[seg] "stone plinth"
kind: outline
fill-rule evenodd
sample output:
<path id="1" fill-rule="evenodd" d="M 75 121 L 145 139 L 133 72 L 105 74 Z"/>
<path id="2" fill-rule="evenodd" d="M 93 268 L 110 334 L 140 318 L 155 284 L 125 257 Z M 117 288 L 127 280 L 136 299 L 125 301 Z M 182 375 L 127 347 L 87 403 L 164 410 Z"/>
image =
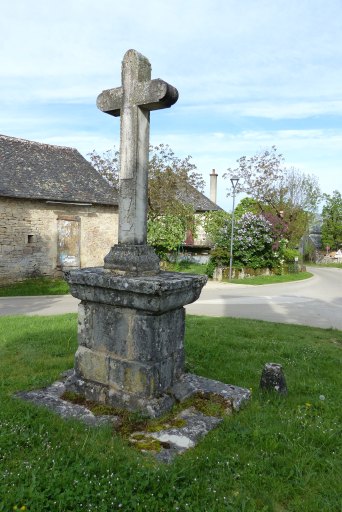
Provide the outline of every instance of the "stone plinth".
<path id="1" fill-rule="evenodd" d="M 170 408 L 175 400 L 171 391 L 184 373 L 184 339 L 185 311 L 183 306 L 197 300 L 203 287 L 207 280 L 206 276 L 161 272 L 157 275 L 136 277 L 115 275 L 110 271 L 101 267 L 70 271 L 66 275 L 72 295 L 80 299 L 79 312 L 78 349 L 75 356 L 74 374 L 66 383 L 67 389 L 77 392 L 89 399 L 133 410 L 139 410 L 152 416 L 158 416 Z"/>

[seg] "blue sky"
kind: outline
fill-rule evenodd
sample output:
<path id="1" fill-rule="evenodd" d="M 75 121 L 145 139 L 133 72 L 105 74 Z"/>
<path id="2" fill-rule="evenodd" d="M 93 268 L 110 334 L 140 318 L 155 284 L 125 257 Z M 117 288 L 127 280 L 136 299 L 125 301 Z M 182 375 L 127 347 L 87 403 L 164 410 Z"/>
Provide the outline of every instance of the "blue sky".
<path id="1" fill-rule="evenodd" d="M 85 156 L 94 149 L 100 152 L 119 145 L 119 120 L 96 110 L 96 97 L 102 90 L 120 85 L 121 61 L 126 50 L 134 48 L 149 58 L 152 65 L 152 77 L 165 79 L 179 90 L 179 101 L 170 109 L 151 113 L 151 142 L 169 144 L 178 156 L 192 155 L 193 161 L 208 182 L 211 169 L 215 168 L 219 175 L 218 203 L 226 209 L 231 207 L 231 200 L 225 197 L 229 183 L 221 178 L 227 167 L 235 167 L 236 161 L 242 155 L 251 156 L 274 144 L 284 156 L 288 165 L 317 176 L 323 192 L 342 191 L 341 153 L 342 149 L 342 0 L 175 0 L 168 2 L 161 0 L 58 0 L 5 0 L 1 7 L 0 30 L 2 41 L 0 48 L 0 90 L 1 122 L 0 133 L 48 143 L 75 147 Z"/>

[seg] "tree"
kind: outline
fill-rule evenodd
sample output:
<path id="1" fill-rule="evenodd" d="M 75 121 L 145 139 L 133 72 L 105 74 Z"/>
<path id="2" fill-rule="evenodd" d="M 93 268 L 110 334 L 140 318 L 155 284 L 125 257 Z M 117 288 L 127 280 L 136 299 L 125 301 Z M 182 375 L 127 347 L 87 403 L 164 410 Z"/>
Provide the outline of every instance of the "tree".
<path id="1" fill-rule="evenodd" d="M 186 217 L 190 214 L 190 218 L 195 210 L 189 201 L 190 186 L 198 190 L 203 191 L 205 182 L 201 174 L 196 171 L 196 167 L 191 161 L 191 155 L 183 159 L 177 157 L 168 145 L 161 144 L 150 148 L 149 175 L 149 190 L 148 194 L 149 200 L 149 216 L 154 218 L 167 214 L 174 214 Z"/>
<path id="2" fill-rule="evenodd" d="M 257 201 L 256 200 L 249 197 L 244 197 L 246 198 L 241 199 L 235 208 L 234 213 L 236 219 L 237 219 L 241 218 L 244 214 L 249 212 L 252 213 L 256 214 L 260 213 L 260 209 Z"/>
<path id="3" fill-rule="evenodd" d="M 185 217 L 189 212 L 193 211 L 193 207 L 189 202 L 189 196 L 188 191 L 191 186 L 203 192 L 205 182 L 201 174 L 196 171 L 196 167 L 191 161 L 191 155 L 182 159 L 175 156 L 171 148 L 167 145 L 161 144 L 157 146 L 150 146 L 149 174 L 148 185 L 148 211 L 149 217 L 156 217 L 167 214 L 184 214 Z M 105 152 L 101 155 L 94 150 L 88 155 L 93 166 L 111 185 L 118 188 L 119 178 L 119 153 L 115 148 Z"/>
<path id="4" fill-rule="evenodd" d="M 257 268 L 273 267 L 280 262 L 278 260 L 279 254 L 274 249 L 274 236 L 271 223 L 262 215 L 258 215 L 248 212 L 243 215 L 237 222 L 234 238 L 233 248 L 234 260 L 235 264 L 239 264 L 256 269 Z"/>
<path id="5" fill-rule="evenodd" d="M 106 181 L 114 187 L 118 189 L 119 177 L 119 153 L 115 148 L 112 150 L 107 150 L 101 155 L 94 150 L 90 153 L 88 155 L 93 166 Z"/>
<path id="6" fill-rule="evenodd" d="M 210 263 L 209 265 L 210 269 L 208 274 L 211 278 L 214 267 L 229 264 L 231 231 L 231 214 L 228 213 L 222 210 L 216 211 L 209 211 L 205 213 L 203 226 L 210 244 L 212 247 L 210 253 Z"/>
<path id="7" fill-rule="evenodd" d="M 342 197 L 339 191 L 335 190 L 332 195 L 324 194 L 325 204 L 322 210 L 322 216 L 323 220 L 322 229 L 322 241 L 323 247 L 330 246 L 331 249 L 336 250 L 341 248 L 342 244 Z"/>
<path id="8" fill-rule="evenodd" d="M 191 230 L 195 234 L 196 227 L 195 212 L 194 206 L 191 202 L 191 188 L 194 187 L 198 190 L 203 190 L 205 183 L 201 174 L 197 172 L 196 167 L 191 161 L 191 155 L 182 159 L 177 157 L 168 145 L 161 144 L 157 146 L 150 146 L 149 174 L 148 183 L 148 242 L 157 248 L 159 254 L 163 254 L 180 246 L 184 240 L 185 231 Z M 119 152 L 114 149 L 113 151 L 106 151 L 102 156 L 94 150 L 88 155 L 93 166 L 111 185 L 118 188 L 119 178 Z"/>
<path id="9" fill-rule="evenodd" d="M 154 247 L 158 255 L 162 260 L 166 259 L 168 253 L 172 251 L 176 251 L 184 241 L 185 235 L 185 224 L 183 219 L 178 216 L 166 214 L 161 216 L 158 218 L 149 218 L 147 227 L 148 227 L 147 242 Z"/>
<path id="10" fill-rule="evenodd" d="M 209 211 L 205 213 L 203 226 L 209 242 L 211 246 L 225 248 L 229 247 L 230 242 L 231 230 L 231 214 L 228 213 L 222 210 L 218 210 L 216 211 Z"/>
<path id="11" fill-rule="evenodd" d="M 255 201 L 261 213 L 269 213 L 283 220 L 287 225 L 287 236 L 292 246 L 296 245 L 305 232 L 314 213 L 321 195 L 316 176 L 301 173 L 298 169 L 284 167 L 284 157 L 277 152 L 277 147 L 273 147 L 249 158 L 244 156 L 237 160 L 238 167 L 228 169 L 224 177 L 238 177 L 240 181 L 237 185 L 236 192 L 248 194 L 249 198 Z M 227 195 L 231 195 L 230 191 Z"/>

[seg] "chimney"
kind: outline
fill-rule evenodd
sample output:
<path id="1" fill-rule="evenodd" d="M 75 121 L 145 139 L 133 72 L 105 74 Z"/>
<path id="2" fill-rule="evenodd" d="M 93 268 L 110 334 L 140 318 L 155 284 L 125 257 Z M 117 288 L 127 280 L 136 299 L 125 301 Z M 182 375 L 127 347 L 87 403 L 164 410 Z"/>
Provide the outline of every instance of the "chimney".
<path id="1" fill-rule="evenodd" d="M 213 169 L 210 175 L 210 200 L 214 203 L 216 204 L 217 198 L 217 176 L 215 169 Z"/>

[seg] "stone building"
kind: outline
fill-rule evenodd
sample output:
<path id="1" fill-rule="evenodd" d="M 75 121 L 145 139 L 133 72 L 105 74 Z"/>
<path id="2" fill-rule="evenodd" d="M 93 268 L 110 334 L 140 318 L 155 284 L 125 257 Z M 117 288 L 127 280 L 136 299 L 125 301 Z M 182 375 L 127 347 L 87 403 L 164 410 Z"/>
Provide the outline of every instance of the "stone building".
<path id="1" fill-rule="evenodd" d="M 51 145 L 0 135 L 0 283 L 10 282 L 32 276 L 46 275 L 53 276 L 70 267 L 102 266 L 104 257 L 117 240 L 117 194 L 76 149 Z"/>

